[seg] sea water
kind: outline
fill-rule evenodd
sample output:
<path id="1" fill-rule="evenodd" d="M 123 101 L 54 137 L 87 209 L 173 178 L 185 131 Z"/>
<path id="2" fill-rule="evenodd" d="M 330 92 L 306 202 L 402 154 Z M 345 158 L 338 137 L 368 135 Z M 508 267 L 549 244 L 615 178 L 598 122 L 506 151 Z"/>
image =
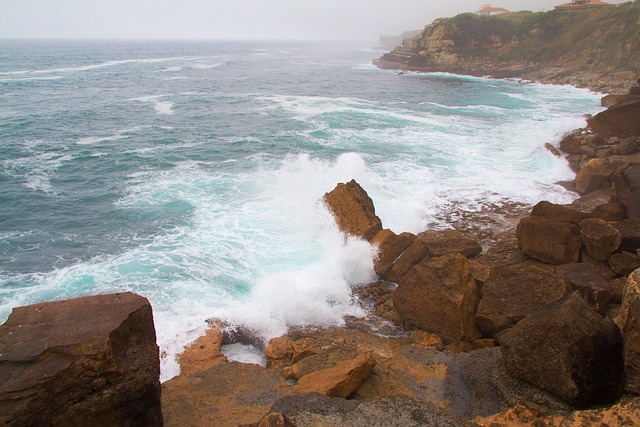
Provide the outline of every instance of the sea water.
<path id="1" fill-rule="evenodd" d="M 166 380 L 179 372 L 174 356 L 205 329 L 205 319 L 218 318 L 253 329 L 264 338 L 276 336 L 297 325 L 341 325 L 345 315 L 365 315 L 352 298 L 353 288 L 375 280 L 372 264 L 375 249 L 362 240 L 341 236 L 320 198 L 339 183 L 356 179 L 371 196 L 384 226 L 398 232 L 450 227 L 445 214 L 457 211 L 477 211 L 507 203 L 570 202 L 574 196 L 554 182 L 573 177 L 565 161 L 542 148 L 573 128 L 584 126 L 584 114 L 599 111 L 599 94 L 573 88 L 442 74 L 400 74 L 375 68 L 371 62 L 382 53 L 352 44 L 281 42 L 6 41 L 0 41 L 0 322 L 5 320 L 15 306 L 101 293 L 131 291 L 147 297 L 152 304 L 162 359 L 162 378 Z"/>

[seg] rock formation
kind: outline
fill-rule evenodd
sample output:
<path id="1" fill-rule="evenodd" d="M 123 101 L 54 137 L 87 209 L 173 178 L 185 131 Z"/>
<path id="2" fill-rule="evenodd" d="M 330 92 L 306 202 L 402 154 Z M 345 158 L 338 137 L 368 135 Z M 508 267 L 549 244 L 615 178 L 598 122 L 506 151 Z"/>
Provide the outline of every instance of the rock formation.
<path id="1" fill-rule="evenodd" d="M 146 298 L 130 293 L 122 293 L 87 297 L 57 302 L 43 303 L 14 309 L 9 318 L 0 328 L 0 424 L 10 426 L 41 425 L 70 426 L 161 426 L 163 421 L 160 403 L 159 358 L 151 307 Z"/>
<path id="2" fill-rule="evenodd" d="M 628 278 L 625 285 L 622 301 L 622 307 L 616 321 L 622 331 L 624 346 L 624 353 L 626 380 L 626 388 L 629 393 L 640 394 L 640 270 L 635 270 Z"/>

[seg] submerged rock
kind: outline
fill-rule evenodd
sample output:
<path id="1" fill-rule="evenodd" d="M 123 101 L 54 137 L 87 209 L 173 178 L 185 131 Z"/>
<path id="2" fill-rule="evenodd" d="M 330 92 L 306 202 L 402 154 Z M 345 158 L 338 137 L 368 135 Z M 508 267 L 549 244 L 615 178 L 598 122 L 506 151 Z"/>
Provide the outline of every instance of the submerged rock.
<path id="1" fill-rule="evenodd" d="M 161 426 L 163 421 L 160 403 L 159 358 L 151 307 L 147 299 L 131 293 L 122 293 L 87 297 L 15 308 L 0 330 L 0 424 L 10 426 L 43 425 L 74 426 Z"/>

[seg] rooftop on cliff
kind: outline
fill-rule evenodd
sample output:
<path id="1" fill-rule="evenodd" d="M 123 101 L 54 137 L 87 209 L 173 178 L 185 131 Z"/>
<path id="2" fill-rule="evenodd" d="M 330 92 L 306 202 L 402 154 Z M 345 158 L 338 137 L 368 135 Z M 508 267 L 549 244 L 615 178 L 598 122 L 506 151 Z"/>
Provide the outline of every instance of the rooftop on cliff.
<path id="1" fill-rule="evenodd" d="M 569 3 L 564 3 L 555 7 L 556 10 L 584 10 L 598 8 L 610 8 L 615 7 L 614 5 L 600 0 L 573 0 Z"/>

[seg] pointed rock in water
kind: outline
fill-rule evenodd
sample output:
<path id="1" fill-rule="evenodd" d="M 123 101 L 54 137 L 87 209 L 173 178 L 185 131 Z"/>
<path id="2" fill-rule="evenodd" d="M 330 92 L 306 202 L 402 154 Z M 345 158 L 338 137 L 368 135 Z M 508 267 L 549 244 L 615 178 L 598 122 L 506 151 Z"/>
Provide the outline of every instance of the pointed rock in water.
<path id="1" fill-rule="evenodd" d="M 382 229 L 382 223 L 375 213 L 375 208 L 373 202 L 366 192 L 354 179 L 347 183 L 339 183 L 334 190 L 325 194 L 323 199 L 329 209 L 333 214 L 340 230 L 347 234 L 362 238 L 369 241 Z"/>
<path id="2" fill-rule="evenodd" d="M 616 318 L 616 322 L 622 332 L 624 347 L 623 351 L 626 379 L 626 389 L 629 393 L 640 394 L 640 269 L 636 269 L 627 279 L 624 289 L 622 299 L 622 306 L 620 312 Z"/>
<path id="3" fill-rule="evenodd" d="M 477 286 L 471 272 L 471 266 L 468 260 L 461 254 L 452 254 L 432 259 L 426 259 L 411 269 L 402 279 L 393 295 L 394 305 L 403 321 L 426 331 L 435 333 L 443 338 L 446 342 L 465 341 L 472 340 L 481 336 L 475 324 L 474 317 L 479 298 Z"/>
<path id="4" fill-rule="evenodd" d="M 0 425 L 15 426 L 37 425 L 96 426 L 132 426 L 136 425 L 159 426 L 163 423 L 160 401 L 161 387 L 159 379 L 159 356 L 151 307 L 147 299 L 131 293 L 122 293 L 87 297 L 15 308 L 9 318 L 0 328 Z"/>
<path id="5" fill-rule="evenodd" d="M 624 377 L 622 353 L 622 339 L 620 331 L 614 322 L 598 314 L 576 293 L 568 298 L 550 306 L 523 320 L 501 336 L 500 341 L 503 356 L 509 373 L 517 378 L 531 383 L 560 397 L 571 404 L 581 407 L 615 402 L 622 394 L 624 389 Z"/>

